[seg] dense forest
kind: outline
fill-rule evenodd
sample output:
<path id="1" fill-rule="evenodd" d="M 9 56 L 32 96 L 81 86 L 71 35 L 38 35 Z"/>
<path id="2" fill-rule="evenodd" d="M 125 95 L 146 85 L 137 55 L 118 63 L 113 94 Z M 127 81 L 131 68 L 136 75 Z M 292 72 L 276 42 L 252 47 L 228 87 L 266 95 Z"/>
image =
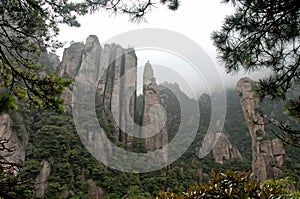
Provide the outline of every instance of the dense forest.
<path id="1" fill-rule="evenodd" d="M 239 103 L 239 99 L 235 89 L 227 89 L 227 97 L 228 105 L 224 131 L 228 136 L 230 141 L 240 152 L 242 159 L 234 159 L 226 160 L 221 164 L 216 162 L 212 153 L 200 160 L 196 154 L 197 150 L 206 131 L 210 118 L 210 104 L 211 96 L 204 94 L 197 100 L 191 99 L 182 92 L 176 84 L 165 83 L 176 89 L 181 96 L 191 103 L 198 103 L 201 111 L 201 118 L 197 135 L 193 143 L 182 157 L 167 167 L 158 171 L 141 174 L 126 173 L 108 168 L 99 162 L 89 153 L 81 142 L 75 128 L 71 112 L 61 114 L 46 110 L 28 109 L 20 101 L 18 114 L 23 115 L 29 136 L 25 162 L 21 167 L 17 179 L 20 184 L 16 183 L 16 194 L 22 194 L 23 198 L 39 197 L 48 198 L 103 198 L 150 198 L 159 196 L 160 190 L 179 194 L 186 191 L 189 187 L 199 183 L 204 183 L 211 179 L 210 174 L 212 169 L 218 172 L 223 172 L 227 170 L 240 171 L 251 171 L 251 140 L 245 120 Z M 175 95 L 163 84 L 159 86 L 161 96 L 166 99 L 164 104 L 169 120 L 167 124 L 170 140 L 175 135 L 180 121 L 180 107 Z M 284 164 L 280 168 L 283 172 L 282 178 L 287 177 L 293 181 L 296 188 L 300 188 L 299 175 L 300 160 L 298 148 L 286 146 L 286 154 Z M 275 103 L 264 103 L 260 106 L 266 111 L 272 111 L 278 118 L 285 117 L 280 109 L 283 107 L 280 102 Z M 16 113 L 11 113 L 10 117 L 14 120 L 12 128 L 19 132 L 18 136 L 21 140 L 25 137 L 20 131 L 23 121 L 18 120 Z M 130 150 L 137 152 L 146 152 L 144 142 L 136 138 L 133 146 Z M 100 116 L 103 105 L 98 96 L 96 100 L 96 109 Z M 40 179 L 41 174 L 46 167 L 50 175 L 44 181 Z M 137 98 L 137 108 L 142 106 L 142 95 Z M 267 140 L 275 136 L 270 133 Z M 104 128 L 109 129 L 110 127 L 103 123 Z M 119 146 L 126 148 L 120 141 Z M 108 135 L 115 142 L 113 135 Z M 49 166 L 45 167 L 45 161 Z"/>
<path id="2" fill-rule="evenodd" d="M 180 8 L 182 0 L 143 0 L 135 2 L 119 0 L 86 0 L 78 1 L 58 0 L 1 0 L 0 5 L 0 199 L 35 198 L 112 198 L 210 198 L 300 198 L 300 127 L 300 97 L 299 80 L 300 48 L 299 44 L 300 28 L 300 8 L 298 0 L 270 0 L 260 1 L 238 0 L 224 0 L 220 2 L 233 5 L 232 13 L 225 16 L 220 29 L 212 32 L 210 38 L 216 49 L 217 58 L 227 73 L 267 71 L 270 76 L 254 81 L 247 77 L 241 78 L 235 88 L 227 88 L 225 96 L 216 90 L 201 94 L 197 100 L 185 94 L 177 83 L 171 82 L 158 83 L 152 67 L 148 60 L 144 68 L 142 94 L 136 95 L 138 58 L 132 45 L 126 49 L 115 43 L 101 45 L 96 35 L 91 35 L 83 42 L 70 42 L 70 46 L 65 49 L 61 60 L 52 52 L 64 46 L 58 38 L 61 26 L 80 27 L 79 18 L 100 11 L 129 16 L 130 22 L 142 22 L 152 9 L 159 7 L 174 11 Z M 165 35 L 148 34 L 142 37 L 160 43 L 170 40 L 174 32 L 170 31 Z M 187 57 L 199 57 L 196 50 L 191 48 Z M 226 115 L 222 112 L 224 105 L 216 103 L 219 99 L 224 99 Z M 189 11 L 194 22 L 198 14 Z M 170 41 L 173 51 L 173 45 L 181 35 Z M 199 24 L 193 24 L 193 28 L 206 28 Z M 108 27 L 100 27 L 104 34 Z M 183 51 L 177 55 L 184 58 Z"/>

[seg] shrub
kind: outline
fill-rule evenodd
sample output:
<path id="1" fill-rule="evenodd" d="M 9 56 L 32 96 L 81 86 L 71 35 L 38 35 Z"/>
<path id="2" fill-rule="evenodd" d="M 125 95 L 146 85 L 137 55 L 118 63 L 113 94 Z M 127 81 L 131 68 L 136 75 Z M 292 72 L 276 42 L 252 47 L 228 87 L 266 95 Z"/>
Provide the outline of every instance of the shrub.
<path id="1" fill-rule="evenodd" d="M 207 198 L 212 199 L 216 198 L 231 199 L 245 199 L 260 198 L 264 199 L 287 198 L 299 198 L 299 193 L 294 192 L 286 190 L 282 183 L 276 183 L 276 181 L 267 181 L 266 183 L 262 183 L 255 181 L 251 180 L 252 172 L 234 172 L 229 170 L 224 173 L 218 173 L 213 170 L 211 172 L 211 179 L 209 182 L 192 186 L 189 188 L 188 192 L 180 194 L 176 194 L 167 192 L 160 192 L 160 198 L 167 199 L 190 199 Z"/>

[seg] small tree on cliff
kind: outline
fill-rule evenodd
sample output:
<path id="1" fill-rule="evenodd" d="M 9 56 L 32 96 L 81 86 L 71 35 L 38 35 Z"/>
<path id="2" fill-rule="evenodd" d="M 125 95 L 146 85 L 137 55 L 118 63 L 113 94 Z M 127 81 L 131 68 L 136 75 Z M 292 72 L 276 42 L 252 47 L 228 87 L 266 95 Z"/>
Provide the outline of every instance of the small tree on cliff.
<path id="1" fill-rule="evenodd" d="M 80 3 L 68 2 L 68 0 L 1 0 L 0 3 L 0 114 L 16 109 L 16 101 L 13 96 L 23 99 L 28 99 L 30 105 L 43 108 L 49 108 L 59 112 L 63 111 L 62 100 L 60 96 L 66 86 L 70 85 L 71 81 L 57 77 L 54 73 L 46 74 L 44 66 L 38 64 L 40 55 L 50 50 L 54 50 L 64 45 L 56 39 L 59 32 L 59 25 L 64 24 L 75 27 L 81 26 L 76 19 L 76 15 L 83 15 L 97 11 L 97 10 L 110 11 L 129 15 L 131 20 L 139 20 L 157 3 L 161 3 L 167 5 L 169 9 L 176 10 L 179 5 L 178 0 L 159 0 L 161 1 L 149 0 L 139 1 L 135 3 L 123 0 L 84 0 Z M 12 168 L 16 168 L 22 166 L 8 161 L 2 156 L 0 156 L 0 198 L 33 198 L 20 191 L 20 183 L 17 178 L 4 172 L 8 165 Z M 6 151 L 10 149 L 5 148 L 6 140 L 0 140 L 0 151 Z"/>
<path id="2" fill-rule="evenodd" d="M 63 45 L 55 38 L 59 33 L 59 24 L 65 24 L 70 26 L 79 27 L 80 25 L 76 19 L 76 15 L 83 15 L 94 12 L 101 9 L 119 13 L 129 14 L 131 20 L 136 20 L 140 19 L 157 3 L 167 4 L 170 9 L 175 10 L 179 5 L 178 0 L 161 0 L 157 2 L 152 0 L 138 1 L 138 3 L 133 3 L 129 1 L 117 0 L 84 0 L 79 3 L 69 2 L 65 0 L 1 0 L 0 5 L 0 88 L 8 88 L 9 92 L 4 96 L 0 97 L 0 107 L 7 107 L 2 109 L 6 110 L 14 109 L 14 102 L 9 95 L 14 95 L 20 98 L 28 98 L 31 105 L 46 108 L 50 108 L 59 111 L 63 110 L 62 105 L 63 101 L 59 97 L 65 87 L 71 83 L 71 81 L 65 80 L 52 74 L 45 74 L 43 66 L 37 64 L 40 55 L 50 49 L 55 50 Z"/>
<path id="3" fill-rule="evenodd" d="M 212 39 L 218 51 L 218 58 L 223 62 L 228 73 L 233 73 L 243 69 L 248 72 L 266 69 L 270 70 L 274 73 L 268 78 L 259 80 L 257 87 L 257 93 L 261 99 L 268 97 L 272 99 L 285 99 L 287 91 L 293 86 L 299 85 L 300 79 L 300 7 L 299 0 L 266 0 L 262 1 L 258 0 L 234 0 L 235 12 L 232 16 L 227 16 L 221 30 L 213 32 Z M 300 132 L 293 130 L 286 124 L 281 124 L 268 119 L 273 124 L 280 129 L 283 134 L 281 138 L 285 135 L 289 135 L 287 142 L 300 145 Z M 286 108 L 286 111 L 295 121 L 300 122 L 300 95 L 297 99 L 290 101 Z M 229 0 L 225 0 L 222 2 L 229 2 Z"/>

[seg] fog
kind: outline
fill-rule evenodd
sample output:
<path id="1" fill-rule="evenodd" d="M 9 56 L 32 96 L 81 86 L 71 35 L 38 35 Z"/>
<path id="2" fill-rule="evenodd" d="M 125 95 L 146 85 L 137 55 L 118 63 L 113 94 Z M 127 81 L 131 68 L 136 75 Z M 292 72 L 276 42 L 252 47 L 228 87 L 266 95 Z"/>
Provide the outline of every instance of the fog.
<path id="1" fill-rule="evenodd" d="M 66 42 L 65 48 L 72 42 L 84 42 L 87 37 L 92 34 L 98 36 L 99 40 L 102 44 L 119 34 L 130 31 L 145 28 L 157 28 L 171 30 L 183 35 L 197 43 L 203 50 L 211 63 L 207 63 L 206 57 L 200 66 L 192 66 L 189 61 L 168 52 L 159 50 L 142 50 L 136 49 L 136 53 L 138 58 L 138 85 L 142 85 L 141 84 L 142 70 L 145 63 L 149 60 L 153 66 L 156 78 L 159 83 L 166 81 L 169 82 L 175 82 L 190 96 L 192 96 L 191 89 L 198 96 L 204 92 L 207 93 L 212 92 L 207 85 L 215 90 L 222 88 L 222 87 L 231 88 L 235 87 L 237 80 L 244 76 L 249 76 L 255 80 L 264 76 L 269 73 L 266 71 L 259 71 L 252 74 L 248 74 L 243 71 L 236 74 L 225 74 L 223 66 L 216 59 L 216 51 L 210 38 L 212 31 L 220 29 L 225 16 L 233 13 L 234 9 L 231 4 L 221 4 L 219 0 L 213 1 L 207 1 L 191 0 L 187 2 L 183 2 L 177 11 L 169 11 L 166 7 L 159 5 L 147 13 L 145 17 L 147 21 L 138 24 L 130 22 L 128 16 L 124 15 L 114 15 L 103 10 L 91 15 L 84 16 L 78 18 L 81 24 L 81 28 L 72 28 L 65 26 L 60 26 L 60 31 L 59 40 Z M 62 58 L 63 47 L 56 52 Z M 212 67 L 217 69 L 218 73 L 209 71 Z M 222 81 L 216 80 L 219 73 Z M 198 67 L 198 72 L 194 69 Z M 141 86 L 140 86 L 139 92 L 141 92 Z M 122 46 L 126 48 L 130 46 Z"/>
<path id="2" fill-rule="evenodd" d="M 254 80 L 266 77 L 271 73 L 266 70 L 257 71 L 249 73 L 242 71 L 232 74 L 226 74 L 224 69 L 219 67 L 211 58 L 210 60 L 212 65 L 200 67 L 196 67 L 192 65 L 183 59 L 180 58 L 166 52 L 156 51 L 146 50 L 148 51 L 138 51 L 136 52 L 138 59 L 138 93 L 142 93 L 142 84 L 143 68 L 146 62 L 150 62 L 154 70 L 154 75 L 158 83 L 168 82 L 178 84 L 181 90 L 186 93 L 190 97 L 197 96 L 197 98 L 204 93 L 208 94 L 213 92 L 217 92 L 224 87 L 226 89 L 235 89 L 237 81 L 241 78 L 247 76 Z M 211 73 L 203 70 L 208 70 L 212 67 L 216 67 L 219 71 L 219 74 Z M 222 81 L 216 81 L 216 76 L 219 75 Z M 197 72 L 197 68 L 201 70 Z"/>

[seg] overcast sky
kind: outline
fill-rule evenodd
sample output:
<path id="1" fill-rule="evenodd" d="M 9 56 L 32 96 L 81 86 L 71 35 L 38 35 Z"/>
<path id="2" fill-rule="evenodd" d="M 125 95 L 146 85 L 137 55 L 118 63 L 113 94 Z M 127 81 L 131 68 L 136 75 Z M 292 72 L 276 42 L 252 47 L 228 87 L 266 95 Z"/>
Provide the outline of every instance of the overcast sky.
<path id="1" fill-rule="evenodd" d="M 227 84 L 235 85 L 235 83 L 243 74 L 233 76 L 231 75 L 225 75 L 223 68 L 220 63 L 216 60 L 216 52 L 214 47 L 210 38 L 212 31 L 219 30 L 224 20 L 224 17 L 233 13 L 234 11 L 232 4 L 222 4 L 220 0 L 191 0 L 187 1 L 182 1 L 181 5 L 177 11 L 168 10 L 165 6 L 158 6 L 145 16 L 147 21 L 137 24 L 130 22 L 128 15 L 120 15 L 116 16 L 104 11 L 101 11 L 93 14 L 78 18 L 81 24 L 81 28 L 73 28 L 62 26 L 59 38 L 60 40 L 68 42 L 73 41 L 80 42 L 84 42 L 87 37 L 92 34 L 98 36 L 100 42 L 102 43 L 119 34 L 132 30 L 144 28 L 160 28 L 175 31 L 191 39 L 204 49 L 214 64 L 215 64 L 222 75 L 224 82 Z M 171 55 L 161 54 L 149 51 L 137 51 L 136 53 L 138 57 L 138 67 L 144 65 L 148 59 L 152 64 L 165 65 L 177 65 L 177 73 L 182 74 L 184 73 L 191 74 L 194 72 L 188 70 L 184 63 L 179 60 L 173 59 Z M 153 70 L 157 76 L 158 81 L 162 82 L 163 80 L 171 81 L 172 77 L 171 73 L 163 73 L 164 70 L 158 71 L 156 66 Z M 204 83 L 201 79 L 186 75 L 184 78 L 189 79 L 190 83 L 195 87 Z M 255 78 L 260 76 L 258 72 L 251 76 Z M 211 74 L 211 77 L 204 77 L 208 79 L 213 79 L 215 74 Z M 63 49 L 61 49 L 56 52 L 61 56 Z M 124 46 L 122 47 L 126 48 L 129 46 Z"/>

